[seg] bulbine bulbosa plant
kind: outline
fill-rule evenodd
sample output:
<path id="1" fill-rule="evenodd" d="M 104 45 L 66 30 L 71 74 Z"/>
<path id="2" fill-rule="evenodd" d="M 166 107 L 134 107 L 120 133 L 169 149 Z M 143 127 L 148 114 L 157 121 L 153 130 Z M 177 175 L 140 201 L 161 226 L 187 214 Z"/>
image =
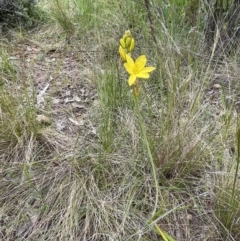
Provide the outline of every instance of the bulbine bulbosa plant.
<path id="1" fill-rule="evenodd" d="M 157 233 L 166 241 L 176 241 L 172 237 L 165 232 L 161 230 L 157 223 L 156 224 L 155 218 L 157 213 L 159 193 L 159 186 L 156 171 L 156 167 L 154 162 L 147 135 L 146 127 L 145 127 L 139 104 L 139 79 L 147 79 L 151 76 L 149 74 L 157 68 L 151 66 L 146 68 L 147 59 L 146 55 L 140 55 L 135 61 L 131 56 L 131 54 L 134 49 L 135 45 L 135 41 L 131 34 L 131 33 L 128 29 L 120 40 L 119 52 L 125 69 L 129 75 L 128 82 L 129 86 L 133 86 L 133 90 L 135 102 L 135 106 L 139 122 L 140 130 L 142 136 L 143 144 L 146 148 L 149 161 L 151 165 L 155 188 L 155 203 L 153 212 L 150 219 L 148 220 L 148 224 L 154 224 L 154 228 Z"/>

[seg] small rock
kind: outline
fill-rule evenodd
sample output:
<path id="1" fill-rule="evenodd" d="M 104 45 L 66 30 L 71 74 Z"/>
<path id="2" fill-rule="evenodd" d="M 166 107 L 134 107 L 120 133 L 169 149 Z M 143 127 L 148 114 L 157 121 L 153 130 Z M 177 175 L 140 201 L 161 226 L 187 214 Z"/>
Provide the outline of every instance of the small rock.
<path id="1" fill-rule="evenodd" d="M 44 56 L 43 54 L 38 54 L 36 57 L 36 61 L 40 61 L 39 62 L 43 61 L 45 57 Z"/>
<path id="2" fill-rule="evenodd" d="M 44 115 L 37 115 L 36 120 L 42 124 L 50 125 L 51 123 L 50 119 Z"/>
<path id="3" fill-rule="evenodd" d="M 61 86 L 62 84 L 62 82 L 60 81 L 56 81 L 55 84 L 57 86 Z"/>
<path id="4" fill-rule="evenodd" d="M 214 84 L 213 87 L 215 89 L 221 89 L 223 87 L 219 84 Z"/>
<path id="5" fill-rule="evenodd" d="M 192 221 L 193 219 L 192 215 L 190 214 L 187 215 L 187 220 Z"/>
<path id="6" fill-rule="evenodd" d="M 77 96 L 74 96 L 73 99 L 74 101 L 78 102 L 82 101 L 80 100 L 82 99 Z"/>
<path id="7" fill-rule="evenodd" d="M 60 121 L 56 121 L 56 127 L 58 131 L 63 131 L 66 127 L 66 125 L 61 121 L 63 120 L 58 120 Z"/>
<path id="8" fill-rule="evenodd" d="M 57 98 L 54 98 L 52 101 L 53 104 L 57 104 L 61 102 L 61 100 Z"/>

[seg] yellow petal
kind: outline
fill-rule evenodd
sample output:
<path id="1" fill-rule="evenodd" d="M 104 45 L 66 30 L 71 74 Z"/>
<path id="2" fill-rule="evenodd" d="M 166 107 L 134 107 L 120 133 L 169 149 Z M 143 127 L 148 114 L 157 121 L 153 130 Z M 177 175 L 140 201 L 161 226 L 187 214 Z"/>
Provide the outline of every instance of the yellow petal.
<path id="1" fill-rule="evenodd" d="M 140 56 L 136 59 L 135 64 L 137 66 L 137 70 L 138 72 L 142 70 L 145 66 L 147 61 L 147 59 L 145 55 L 142 55 Z"/>
<path id="2" fill-rule="evenodd" d="M 133 67 L 127 62 L 128 63 L 124 63 L 124 66 L 126 70 L 130 75 L 134 74 Z M 126 54 L 126 59 L 128 55 L 129 54 Z"/>
<path id="3" fill-rule="evenodd" d="M 130 68 L 134 68 L 135 64 L 133 59 L 128 55 L 126 55 L 126 57 L 127 63 L 132 67 Z"/>
<path id="4" fill-rule="evenodd" d="M 146 67 L 139 72 L 143 73 L 149 73 L 156 69 L 155 67 Z"/>
<path id="5" fill-rule="evenodd" d="M 148 79 L 149 78 L 149 74 L 148 73 L 140 72 L 139 73 L 135 75 L 139 78 Z"/>
<path id="6" fill-rule="evenodd" d="M 130 75 L 128 81 L 129 86 L 133 85 L 135 83 L 137 76 L 135 75 Z"/>

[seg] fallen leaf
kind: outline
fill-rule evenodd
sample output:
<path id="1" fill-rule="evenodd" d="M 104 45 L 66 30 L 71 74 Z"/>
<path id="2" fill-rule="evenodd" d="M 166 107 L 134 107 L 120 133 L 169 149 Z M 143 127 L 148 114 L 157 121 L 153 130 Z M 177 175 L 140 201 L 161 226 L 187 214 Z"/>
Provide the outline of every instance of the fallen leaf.
<path id="1" fill-rule="evenodd" d="M 39 107 L 41 103 L 44 103 L 44 97 L 43 97 L 50 84 L 49 83 L 47 84 L 46 85 L 43 90 L 41 90 L 37 96 L 37 106 Z"/>
<path id="2" fill-rule="evenodd" d="M 69 120 L 70 121 L 74 124 L 78 126 L 80 126 L 84 125 L 84 121 L 83 120 L 79 121 L 77 121 L 71 118 L 68 118 Z"/>
<path id="3" fill-rule="evenodd" d="M 84 105 L 81 105 L 77 103 L 72 103 L 72 107 L 77 110 L 81 110 L 86 109 Z"/>

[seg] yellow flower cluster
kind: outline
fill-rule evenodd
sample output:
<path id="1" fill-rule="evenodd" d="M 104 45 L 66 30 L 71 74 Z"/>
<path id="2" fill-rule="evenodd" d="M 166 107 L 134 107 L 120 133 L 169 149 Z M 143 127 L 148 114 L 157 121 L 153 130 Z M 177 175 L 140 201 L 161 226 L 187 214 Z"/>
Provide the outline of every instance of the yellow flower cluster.
<path id="1" fill-rule="evenodd" d="M 135 46 L 135 41 L 131 34 L 130 30 L 127 30 L 123 36 L 120 40 L 119 52 L 121 57 L 124 62 L 126 62 L 126 56 L 127 54 L 131 54 L 131 53 L 133 50 Z"/>
<path id="2" fill-rule="evenodd" d="M 119 52 L 121 57 L 124 62 L 124 66 L 126 70 L 129 74 L 130 75 L 128 81 L 129 86 L 132 86 L 134 83 L 134 92 L 137 97 L 139 95 L 139 91 L 138 78 L 148 79 L 149 77 L 149 73 L 156 69 L 155 67 L 145 67 L 147 62 L 147 59 L 145 55 L 142 55 L 137 58 L 135 62 L 134 61 L 131 57 L 131 53 L 133 50 L 135 46 L 135 42 L 129 30 L 128 29 L 120 40 Z"/>

